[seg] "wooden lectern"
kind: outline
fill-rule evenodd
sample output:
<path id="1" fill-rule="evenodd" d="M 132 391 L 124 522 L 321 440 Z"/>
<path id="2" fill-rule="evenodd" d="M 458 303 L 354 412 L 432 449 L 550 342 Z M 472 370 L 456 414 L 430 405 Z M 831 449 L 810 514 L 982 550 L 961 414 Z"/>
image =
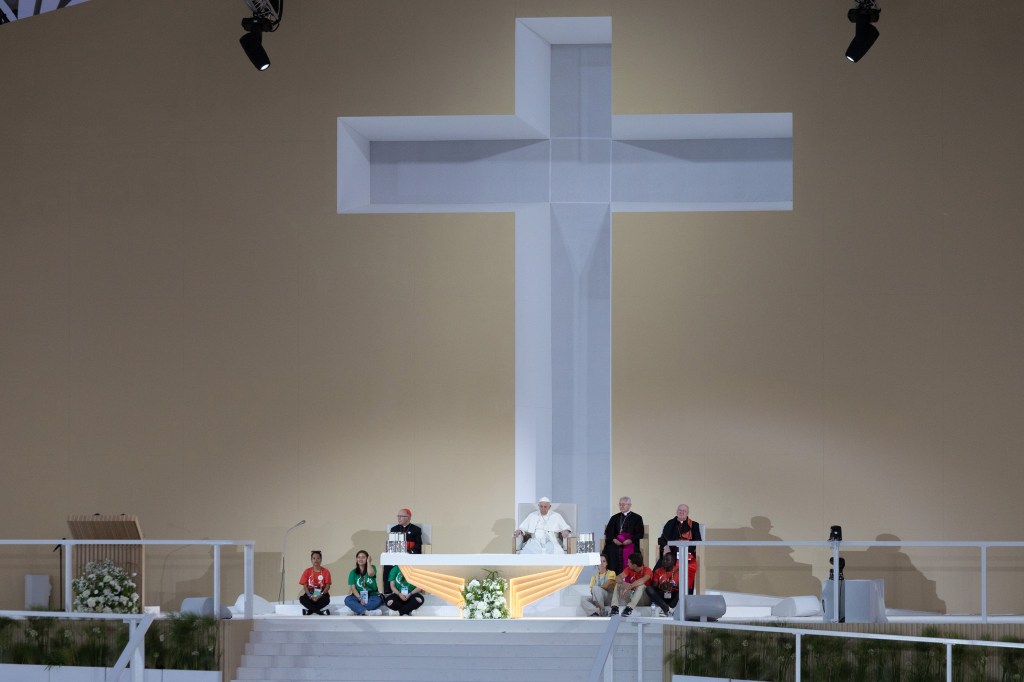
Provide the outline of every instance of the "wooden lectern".
<path id="1" fill-rule="evenodd" d="M 71 567 L 73 579 L 83 575 L 87 563 L 100 561 L 106 557 L 130 574 L 135 573 L 134 581 L 140 598 L 139 607 L 141 613 L 144 600 L 144 563 L 145 549 L 144 545 L 118 544 L 111 545 L 95 544 L 73 546 Z M 72 515 L 67 518 L 72 539 L 105 540 L 142 540 L 143 536 L 137 517 L 133 515 Z"/>

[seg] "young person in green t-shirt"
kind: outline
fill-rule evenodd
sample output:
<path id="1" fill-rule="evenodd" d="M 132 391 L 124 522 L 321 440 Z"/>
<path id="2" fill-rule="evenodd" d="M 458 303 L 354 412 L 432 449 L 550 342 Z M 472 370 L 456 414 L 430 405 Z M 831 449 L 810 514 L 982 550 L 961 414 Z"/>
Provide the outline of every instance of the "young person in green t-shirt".
<path id="1" fill-rule="evenodd" d="M 378 590 L 376 578 L 377 569 L 370 560 L 368 553 L 364 550 L 358 550 L 356 557 L 356 567 L 349 572 L 348 584 L 350 593 L 345 599 L 345 605 L 356 615 L 362 616 L 367 614 L 380 615 L 379 609 L 383 602 Z"/>
<path id="2" fill-rule="evenodd" d="M 399 566 L 395 566 L 390 571 L 389 580 L 391 592 L 385 599 L 385 603 L 389 609 L 397 611 L 400 616 L 409 616 L 415 610 L 424 604 L 424 597 L 421 589 L 409 583 L 402 574 Z"/>

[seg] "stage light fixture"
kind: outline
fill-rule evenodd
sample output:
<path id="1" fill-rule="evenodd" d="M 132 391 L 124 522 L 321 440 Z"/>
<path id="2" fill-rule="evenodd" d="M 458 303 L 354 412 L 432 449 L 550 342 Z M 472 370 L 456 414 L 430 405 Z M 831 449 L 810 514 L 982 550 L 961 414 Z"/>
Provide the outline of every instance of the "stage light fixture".
<path id="1" fill-rule="evenodd" d="M 254 66 L 262 72 L 270 67 L 270 59 L 262 44 L 262 37 L 263 33 L 276 31 L 280 24 L 284 0 L 245 0 L 246 5 L 252 12 L 252 17 L 243 19 L 241 23 L 242 27 L 246 32 L 239 41 L 245 53 Z"/>
<path id="2" fill-rule="evenodd" d="M 855 0 L 855 7 L 849 10 L 847 16 L 849 21 L 855 24 L 855 34 L 846 51 L 845 55 L 848 60 L 855 63 L 865 56 L 879 36 L 879 31 L 873 24 L 879 21 L 880 9 L 875 0 Z"/>
<path id="3" fill-rule="evenodd" d="M 833 525 L 830 527 L 830 531 L 828 539 L 829 542 L 842 542 L 842 527 L 839 525 Z"/>
<path id="4" fill-rule="evenodd" d="M 257 30 L 248 32 L 240 38 L 240 43 L 247 56 L 256 69 L 262 71 L 266 70 L 270 65 L 269 57 L 262 45 L 262 31 Z"/>

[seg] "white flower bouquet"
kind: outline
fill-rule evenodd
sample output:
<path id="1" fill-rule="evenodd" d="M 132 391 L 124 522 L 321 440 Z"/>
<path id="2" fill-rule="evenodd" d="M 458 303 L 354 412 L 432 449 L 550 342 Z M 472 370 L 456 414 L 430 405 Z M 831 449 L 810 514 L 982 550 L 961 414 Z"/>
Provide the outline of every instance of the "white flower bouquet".
<path id="1" fill-rule="evenodd" d="M 508 618 L 508 607 L 504 594 L 507 584 L 497 571 L 487 571 L 486 577 L 482 580 L 473 579 L 462 590 L 463 617 L 469 619 L 503 619 Z"/>
<path id="2" fill-rule="evenodd" d="M 140 598 L 135 589 L 137 584 L 131 579 L 137 574 L 128 574 L 125 570 L 115 564 L 109 559 L 104 559 L 99 562 L 86 563 L 85 572 L 72 583 L 74 598 L 74 611 L 96 613 L 140 613 Z"/>

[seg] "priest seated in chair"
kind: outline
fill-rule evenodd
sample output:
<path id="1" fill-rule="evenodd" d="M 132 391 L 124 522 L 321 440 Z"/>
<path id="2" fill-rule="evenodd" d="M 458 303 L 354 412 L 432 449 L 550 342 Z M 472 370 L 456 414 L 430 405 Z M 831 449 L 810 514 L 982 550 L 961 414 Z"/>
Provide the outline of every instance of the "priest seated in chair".
<path id="1" fill-rule="evenodd" d="M 517 538 L 521 536 L 526 540 L 519 552 L 523 554 L 562 554 L 566 551 L 564 547 L 571 532 L 571 527 L 557 511 L 553 511 L 551 501 L 546 497 L 542 497 L 537 504 L 537 509 L 529 514 L 518 527 L 514 534 Z"/>

